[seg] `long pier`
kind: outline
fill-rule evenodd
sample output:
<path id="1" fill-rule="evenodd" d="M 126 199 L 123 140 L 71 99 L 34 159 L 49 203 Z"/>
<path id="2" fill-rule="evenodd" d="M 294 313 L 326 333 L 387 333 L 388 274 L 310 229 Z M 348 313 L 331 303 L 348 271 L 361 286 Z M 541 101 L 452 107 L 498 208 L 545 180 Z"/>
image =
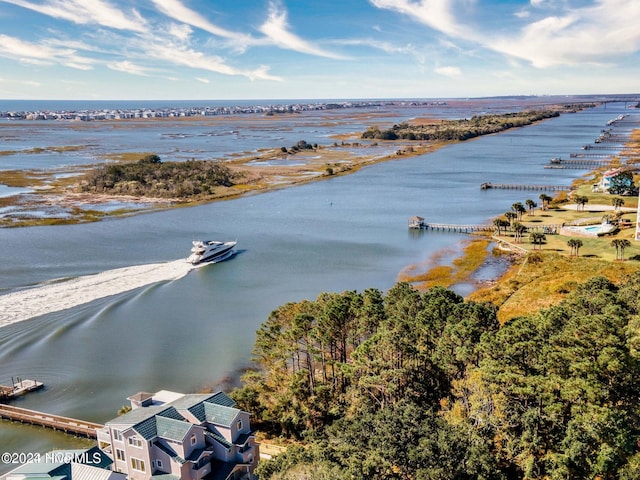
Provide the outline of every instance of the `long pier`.
<path id="1" fill-rule="evenodd" d="M 599 153 L 570 153 L 570 158 L 584 158 L 601 159 L 610 158 L 614 156 L 613 154 Z"/>
<path id="2" fill-rule="evenodd" d="M 588 169 L 594 167 L 606 167 L 611 164 L 611 160 L 596 159 L 576 158 L 572 158 L 568 160 L 552 161 L 548 164 L 543 167 L 546 169 Z"/>
<path id="3" fill-rule="evenodd" d="M 521 184 L 500 184 L 485 182 L 480 185 L 482 190 L 491 189 L 508 189 L 527 190 L 550 191 L 567 191 L 571 190 L 571 186 L 555 185 L 543 185 Z"/>
<path id="4" fill-rule="evenodd" d="M 410 229 L 431 230 L 463 233 L 486 232 L 493 232 L 497 230 L 496 226 L 492 224 L 447 224 L 426 222 L 423 217 L 415 216 L 409 219 L 408 225 Z M 546 234 L 557 234 L 564 224 L 523 224 L 529 232 L 540 232 Z"/>
<path id="5" fill-rule="evenodd" d="M 0 418 L 44 427 L 83 437 L 92 438 L 97 438 L 97 430 L 104 428 L 104 425 L 63 416 L 40 412 L 10 405 L 0 404 Z"/>
<path id="6" fill-rule="evenodd" d="M 496 227 L 490 224 L 475 224 L 459 225 L 453 224 L 431 223 L 425 222 L 425 219 L 421 217 L 412 217 L 409 221 L 408 228 L 415 229 L 421 229 L 454 232 L 464 233 L 481 232 L 494 231 Z"/>

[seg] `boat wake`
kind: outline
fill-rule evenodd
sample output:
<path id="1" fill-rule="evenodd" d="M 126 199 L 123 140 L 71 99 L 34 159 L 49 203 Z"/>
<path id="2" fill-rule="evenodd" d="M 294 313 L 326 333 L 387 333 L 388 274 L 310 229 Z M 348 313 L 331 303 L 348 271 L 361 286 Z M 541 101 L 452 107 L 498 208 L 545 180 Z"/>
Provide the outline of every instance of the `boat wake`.
<path id="1" fill-rule="evenodd" d="M 45 282 L 34 287 L 0 296 L 0 327 L 38 316 L 63 310 L 87 303 L 102 298 L 122 293 L 159 282 L 176 280 L 184 276 L 195 267 L 182 259 L 164 263 L 140 265 L 110 270 L 96 274 Z"/>

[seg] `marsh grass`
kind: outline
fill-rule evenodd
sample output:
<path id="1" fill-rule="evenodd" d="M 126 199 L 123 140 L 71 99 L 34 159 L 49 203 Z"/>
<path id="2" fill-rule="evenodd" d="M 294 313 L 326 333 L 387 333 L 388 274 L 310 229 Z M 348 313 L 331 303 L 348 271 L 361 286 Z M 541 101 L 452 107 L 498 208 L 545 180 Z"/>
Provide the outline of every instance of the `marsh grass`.
<path id="1" fill-rule="evenodd" d="M 19 187 L 23 188 L 30 187 L 40 187 L 45 185 L 48 179 L 50 179 L 51 175 L 43 172 L 24 170 L 9 170 L 5 171 L 0 171 L 0 183 L 10 187 Z"/>
<path id="2" fill-rule="evenodd" d="M 49 153 L 47 152 L 61 153 L 77 151 L 83 150 L 89 147 L 89 145 L 69 145 L 67 146 L 34 147 L 29 149 L 19 150 L 4 150 L 0 151 L 0 156 L 7 156 L 19 154 L 23 155 Z"/>
<path id="3" fill-rule="evenodd" d="M 405 272 L 399 276 L 399 280 L 408 282 L 423 290 L 437 286 L 450 287 L 462 281 L 466 280 L 483 265 L 489 255 L 488 247 L 491 243 L 489 239 L 483 238 L 480 238 L 467 241 L 463 248 L 462 254 L 451 261 L 451 265 L 445 265 L 441 264 L 433 266 L 423 273 L 414 273 L 418 266 L 412 266 L 405 270 Z M 445 252 L 440 252 L 432 258 L 433 263 L 441 260 Z"/>
<path id="4" fill-rule="evenodd" d="M 603 276 L 616 283 L 623 281 L 629 274 L 640 271 L 640 262 L 636 261 L 615 262 L 596 258 L 573 257 L 555 252 L 543 252 L 532 253 L 523 263 L 515 265 L 492 287 L 478 290 L 472 293 L 468 298 L 475 301 L 492 303 L 500 307 L 498 316 L 501 323 L 518 316 L 532 314 L 542 308 L 547 308 L 559 302 L 579 284 L 595 276 Z"/>

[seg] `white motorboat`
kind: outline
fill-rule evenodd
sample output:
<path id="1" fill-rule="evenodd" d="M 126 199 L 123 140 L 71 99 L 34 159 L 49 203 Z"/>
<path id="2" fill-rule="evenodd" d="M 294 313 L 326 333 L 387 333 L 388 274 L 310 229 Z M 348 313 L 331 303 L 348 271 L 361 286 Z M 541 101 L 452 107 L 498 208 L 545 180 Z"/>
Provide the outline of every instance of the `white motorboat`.
<path id="1" fill-rule="evenodd" d="M 222 242 L 213 240 L 194 240 L 191 250 L 191 254 L 187 259 L 187 261 L 195 265 L 200 263 L 207 262 L 213 263 L 221 261 L 229 257 L 235 253 L 233 249 L 236 245 L 237 241 Z"/>

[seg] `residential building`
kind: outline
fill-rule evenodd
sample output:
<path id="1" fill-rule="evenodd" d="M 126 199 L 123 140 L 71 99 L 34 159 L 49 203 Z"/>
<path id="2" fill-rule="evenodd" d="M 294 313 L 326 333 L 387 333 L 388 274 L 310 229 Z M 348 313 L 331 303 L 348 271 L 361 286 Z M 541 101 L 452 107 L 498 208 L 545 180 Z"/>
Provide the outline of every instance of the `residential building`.
<path id="1" fill-rule="evenodd" d="M 611 179 L 621 173 L 623 170 L 619 168 L 614 169 L 610 169 L 605 171 L 599 183 L 594 186 L 593 190 L 597 192 L 608 193 L 611 186 Z"/>
<path id="2" fill-rule="evenodd" d="M 126 480 L 126 475 L 112 471 L 111 466 L 113 462 L 110 457 L 96 447 L 87 449 L 73 450 L 57 450 L 42 454 L 29 454 L 29 460 L 7 474 L 4 480 Z"/>
<path id="3" fill-rule="evenodd" d="M 161 391 L 154 394 L 141 392 L 129 397 L 132 410 L 106 423 L 104 428 L 98 431 L 98 444 L 113 460 L 113 470 L 127 474 L 128 480 L 236 480 L 253 478 L 253 473 L 259 458 L 259 447 L 251 430 L 249 413 L 237 409 L 233 400 L 222 392 L 211 394 L 184 394 L 166 391 Z"/>

